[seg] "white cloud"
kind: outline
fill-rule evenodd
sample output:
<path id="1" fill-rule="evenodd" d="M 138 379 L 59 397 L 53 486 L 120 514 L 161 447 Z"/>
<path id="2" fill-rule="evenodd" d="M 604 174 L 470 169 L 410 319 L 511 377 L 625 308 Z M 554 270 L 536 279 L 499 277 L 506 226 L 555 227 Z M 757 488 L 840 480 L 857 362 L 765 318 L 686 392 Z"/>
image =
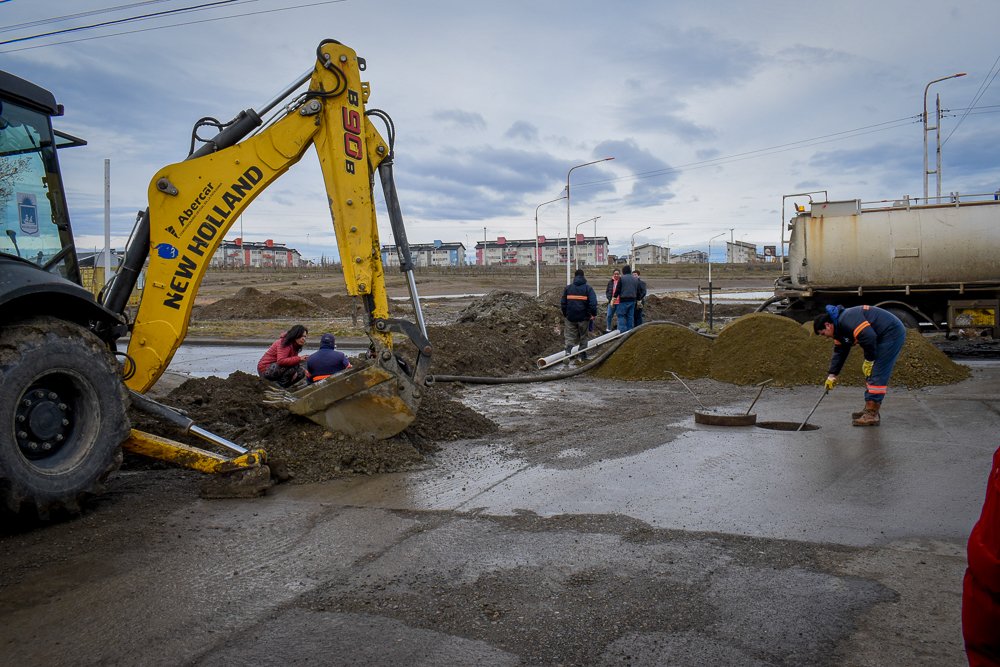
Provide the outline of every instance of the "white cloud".
<path id="1" fill-rule="evenodd" d="M 111 158 L 115 235 L 126 237 L 155 171 L 187 155 L 192 124 L 206 115 L 225 122 L 246 107 L 259 107 L 312 65 L 320 39 L 335 37 L 365 56 L 372 93 L 369 106 L 387 110 L 396 124 L 396 180 L 411 242 L 480 238 L 484 226 L 492 236 L 532 237 L 535 206 L 561 194 L 569 167 L 613 153 L 616 161 L 573 172 L 573 220 L 601 215 L 598 231 L 622 251 L 635 230 L 650 225 L 641 240 L 691 246 L 734 226 L 737 238 L 774 243 L 778 237 L 780 196 L 806 188 L 829 190 L 832 198 L 882 199 L 917 193 L 922 183 L 922 134 L 919 122 L 872 130 L 866 134 L 833 136 L 812 145 L 792 143 L 917 115 L 926 82 L 957 70 L 970 75 L 934 86 L 946 109 L 967 106 L 997 56 L 995 35 L 1000 3 L 974 0 L 952 7 L 891 0 L 876 3 L 849 0 L 833 4 L 633 1 L 620 6 L 594 0 L 454 4 L 443 0 L 352 0 L 22 51 L 0 46 L 5 69 L 50 88 L 67 110 L 56 126 L 87 139 L 90 146 L 63 152 L 71 213 L 80 235 L 103 238 L 103 159 Z M 252 205 L 242 220 L 248 238 L 272 238 L 330 254 L 334 241 L 316 157 L 308 156 Z M 970 191 L 1000 186 L 1000 168 L 994 155 L 996 116 L 969 116 L 943 149 L 945 190 Z M 55 10 L 50 3 L 5 3 L 4 25 L 50 16 Z M 565 230 L 565 208 L 558 202 L 541 210 L 542 223 Z M 990 87 L 979 104 L 1000 104 L 1000 90 Z M 254 12 L 289 6 L 276 0 L 259 0 Z M 78 0 L 74 12 L 104 6 L 94 0 Z M 199 15 L 199 20 L 235 11 L 221 9 Z M 958 120 L 948 115 L 943 124 L 946 134 Z M 380 236 L 391 238 L 383 215 Z"/>

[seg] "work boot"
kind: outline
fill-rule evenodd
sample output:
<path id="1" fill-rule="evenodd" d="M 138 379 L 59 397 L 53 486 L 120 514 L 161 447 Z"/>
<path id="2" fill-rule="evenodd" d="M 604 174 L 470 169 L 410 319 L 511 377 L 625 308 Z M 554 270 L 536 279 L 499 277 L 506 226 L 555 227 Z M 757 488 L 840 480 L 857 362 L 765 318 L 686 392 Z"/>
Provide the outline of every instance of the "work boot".
<path id="1" fill-rule="evenodd" d="M 862 411 L 852 412 L 851 415 L 852 419 L 859 419 L 864 413 L 863 409 Z"/>
<path id="2" fill-rule="evenodd" d="M 865 408 L 858 418 L 853 419 L 852 424 L 855 426 L 878 426 L 880 423 L 879 409 L 880 411 L 880 403 L 873 401 L 866 401 Z"/>

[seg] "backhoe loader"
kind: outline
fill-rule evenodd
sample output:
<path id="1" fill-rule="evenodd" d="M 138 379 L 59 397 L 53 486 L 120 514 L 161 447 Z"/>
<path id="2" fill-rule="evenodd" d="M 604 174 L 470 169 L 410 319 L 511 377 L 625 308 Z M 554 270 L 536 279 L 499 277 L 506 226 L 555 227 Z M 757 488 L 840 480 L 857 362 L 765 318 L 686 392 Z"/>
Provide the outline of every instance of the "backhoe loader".
<path id="1" fill-rule="evenodd" d="M 139 214 L 121 266 L 110 285 L 96 298 L 83 288 L 55 149 L 87 143 L 52 128 L 51 118 L 64 112 L 51 93 L 14 75 L 0 71 L 0 265 L 0 511 L 10 513 L 76 513 L 84 499 L 97 493 L 122 460 L 122 448 L 212 473 L 237 473 L 256 480 L 267 476 L 266 451 L 247 449 L 197 427 L 181 413 L 143 396 L 161 376 L 185 337 L 199 286 L 218 245 L 246 207 L 313 147 L 318 155 L 348 293 L 362 300 L 370 346 L 367 362 L 300 391 L 272 391 L 268 400 L 335 431 L 381 439 L 402 431 L 415 417 L 431 356 L 392 172 L 394 131 L 390 117 L 380 110 L 365 111 L 371 87 L 360 78 L 366 62 L 351 49 L 332 39 L 317 46 L 315 65 L 259 110 L 246 109 L 226 124 L 206 117 L 194 126 L 188 158 L 160 169 L 150 180 L 147 209 Z M 415 322 L 390 318 L 372 193 L 377 170 L 415 314 Z M 230 452 L 228 456 L 131 429 L 126 412 L 130 403 Z M 415 346 L 416 358 L 405 362 L 393 348 L 393 333 L 405 335 Z M 146 276 L 136 316 L 129 321 L 126 306 L 143 270 Z M 386 141 L 370 119 L 380 118 L 388 129 Z M 118 351 L 119 342 L 128 335 L 127 351 Z M 205 127 L 215 131 L 209 139 L 200 136 Z"/>

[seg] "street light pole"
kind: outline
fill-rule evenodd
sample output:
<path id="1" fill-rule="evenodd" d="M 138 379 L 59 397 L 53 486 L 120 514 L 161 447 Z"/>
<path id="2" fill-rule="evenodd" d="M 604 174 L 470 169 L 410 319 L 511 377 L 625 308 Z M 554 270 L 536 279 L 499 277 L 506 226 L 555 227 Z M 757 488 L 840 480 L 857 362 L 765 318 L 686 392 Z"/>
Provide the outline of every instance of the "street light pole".
<path id="1" fill-rule="evenodd" d="M 567 211 L 567 243 L 566 272 L 567 284 L 571 282 L 570 269 L 570 240 L 569 236 L 571 231 L 570 212 L 571 203 L 570 198 L 570 177 L 572 172 L 576 169 L 606 161 L 613 160 L 615 157 L 607 157 L 601 159 L 577 165 L 571 167 L 567 173 L 566 189 Z"/>
<path id="2" fill-rule="evenodd" d="M 666 263 L 669 264 L 670 260 L 670 255 L 671 251 L 670 244 L 670 237 L 672 236 L 672 232 L 668 233 L 668 234 L 666 246 L 667 245 L 666 251 L 667 250 L 667 259 Z"/>
<path id="3" fill-rule="evenodd" d="M 602 216 L 596 216 L 596 217 L 589 219 L 583 221 L 577 224 L 573 234 L 575 239 L 578 235 L 579 231 L 579 227 L 583 224 L 593 221 L 595 222 L 595 240 L 596 238 L 596 221 Z M 579 267 L 579 243 L 577 239 L 576 243 L 575 264 L 575 268 L 578 269 Z"/>
<path id="4" fill-rule="evenodd" d="M 708 246 L 708 275 L 709 297 L 709 332 L 713 331 L 714 325 L 713 298 L 712 273 L 711 250 L 712 241 L 717 238 L 724 236 L 724 232 L 710 238 Z"/>
<path id="5" fill-rule="evenodd" d="M 540 254 L 538 220 L 538 214 L 540 207 L 566 198 L 566 194 L 560 197 L 540 204 L 536 207 L 535 218 L 535 256 L 536 278 L 536 297 L 540 297 Z"/>
<path id="6" fill-rule="evenodd" d="M 636 234 L 640 233 L 647 230 L 651 229 L 651 226 L 646 226 L 648 227 L 638 230 L 631 235 L 631 240 L 630 263 L 632 264 L 632 268 L 634 268 L 636 263 L 635 260 L 635 246 L 634 242 Z"/>
<path id="7" fill-rule="evenodd" d="M 924 156 L 923 167 L 924 171 L 923 182 L 924 202 L 928 204 L 928 175 L 932 172 L 928 171 L 928 143 L 927 134 L 932 128 L 936 133 L 937 166 L 935 171 L 937 183 L 937 197 L 940 198 L 941 192 L 941 161 L 940 128 L 941 115 L 939 95 L 937 99 L 936 122 L 934 127 L 929 127 L 928 123 L 927 100 L 928 89 L 932 84 L 954 78 L 966 76 L 965 71 L 933 80 L 925 86 L 923 98 L 923 132 Z"/>

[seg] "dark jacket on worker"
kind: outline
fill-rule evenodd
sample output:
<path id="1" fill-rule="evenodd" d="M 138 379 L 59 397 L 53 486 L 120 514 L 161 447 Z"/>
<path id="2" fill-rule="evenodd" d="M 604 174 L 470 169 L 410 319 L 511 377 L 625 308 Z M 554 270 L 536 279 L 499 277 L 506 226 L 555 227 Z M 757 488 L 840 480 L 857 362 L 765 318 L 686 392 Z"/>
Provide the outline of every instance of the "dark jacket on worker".
<path id="1" fill-rule="evenodd" d="M 866 361 L 876 361 L 878 343 L 893 337 L 905 337 L 905 327 L 895 315 L 881 308 L 866 305 L 847 308 L 838 305 L 825 307 L 834 324 L 834 349 L 828 374 L 839 375 L 854 344 L 861 345 Z"/>
<path id="2" fill-rule="evenodd" d="M 351 366 L 345 353 L 335 350 L 335 337 L 328 333 L 321 336 L 320 347 L 318 351 L 310 355 L 307 361 L 307 375 L 311 382 L 316 382 L 338 372 L 343 371 Z"/>
<path id="3" fill-rule="evenodd" d="M 585 277 L 581 274 L 575 276 L 572 284 L 566 286 L 561 301 L 561 310 L 566 319 L 572 322 L 580 322 L 588 320 L 597 315 L 597 298 L 596 293 L 592 287 L 588 285 Z"/>
<path id="4" fill-rule="evenodd" d="M 608 281 L 606 288 L 606 297 L 610 304 L 613 300 L 615 291 L 620 278 L 613 278 Z"/>
<path id="5" fill-rule="evenodd" d="M 638 282 L 636 299 L 640 302 L 644 300 L 647 295 L 647 286 L 645 282 L 640 278 L 642 277 L 635 276 Z"/>
<path id="6" fill-rule="evenodd" d="M 637 300 L 639 296 L 639 288 L 640 282 L 638 278 L 632 274 L 629 268 L 625 267 L 618 283 L 615 296 L 623 302 L 633 302 Z"/>

